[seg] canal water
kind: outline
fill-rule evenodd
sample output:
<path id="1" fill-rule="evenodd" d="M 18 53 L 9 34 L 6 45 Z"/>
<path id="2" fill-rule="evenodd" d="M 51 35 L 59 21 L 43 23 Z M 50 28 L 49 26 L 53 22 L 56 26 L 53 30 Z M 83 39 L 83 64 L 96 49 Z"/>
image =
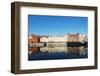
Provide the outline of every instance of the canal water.
<path id="1" fill-rule="evenodd" d="M 38 47 L 33 47 L 29 48 L 28 53 L 28 59 L 29 61 L 38 60 L 52 60 L 55 59 L 53 60 L 58 59 L 75 59 L 84 58 L 88 58 L 88 49 L 87 51 L 88 48 L 84 46 L 76 47 L 67 47 L 63 46 L 65 47 L 40 47 L 42 48 Z"/>

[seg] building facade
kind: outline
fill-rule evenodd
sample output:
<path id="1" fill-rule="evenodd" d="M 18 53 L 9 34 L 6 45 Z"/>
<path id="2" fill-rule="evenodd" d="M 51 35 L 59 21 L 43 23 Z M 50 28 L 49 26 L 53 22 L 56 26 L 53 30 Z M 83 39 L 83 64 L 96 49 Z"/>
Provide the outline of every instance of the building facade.
<path id="1" fill-rule="evenodd" d="M 34 34 L 28 36 L 28 47 L 32 47 L 38 45 L 36 44 L 40 43 L 40 37 L 36 35 L 32 35 Z"/>
<path id="2" fill-rule="evenodd" d="M 31 44 L 29 43 L 34 43 L 47 42 L 78 42 L 87 41 L 88 40 L 87 36 L 83 35 L 79 33 L 75 34 L 67 34 L 63 36 L 43 36 L 33 35 L 29 35 L 28 38 L 28 43 Z"/>
<path id="3" fill-rule="evenodd" d="M 79 38 L 80 40 L 79 35 L 81 34 L 78 33 L 76 34 L 68 34 L 68 39 L 67 37 L 69 43 L 70 42 L 80 42 Z"/>
<path id="4" fill-rule="evenodd" d="M 63 36 L 54 36 L 42 37 L 40 38 L 40 42 L 67 42 L 67 35 Z"/>
<path id="5" fill-rule="evenodd" d="M 29 35 L 28 38 L 28 43 L 39 43 L 40 41 L 40 37 L 36 35 Z"/>

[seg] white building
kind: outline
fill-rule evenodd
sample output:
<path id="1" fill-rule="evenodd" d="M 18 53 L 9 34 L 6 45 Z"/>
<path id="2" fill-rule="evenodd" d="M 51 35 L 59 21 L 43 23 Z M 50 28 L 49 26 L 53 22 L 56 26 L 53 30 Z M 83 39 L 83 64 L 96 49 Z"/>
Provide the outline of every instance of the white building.
<path id="1" fill-rule="evenodd" d="M 41 36 L 40 41 L 41 42 L 68 42 L 73 41 L 80 42 L 87 41 L 88 40 L 87 36 L 86 36 L 82 34 L 76 33 L 78 34 L 69 34 L 62 36 L 63 35 L 57 36 Z"/>
<path id="2" fill-rule="evenodd" d="M 67 36 L 69 35 L 64 35 L 66 36 L 50 36 L 46 37 L 48 36 L 42 37 L 40 38 L 40 42 L 67 42 Z"/>

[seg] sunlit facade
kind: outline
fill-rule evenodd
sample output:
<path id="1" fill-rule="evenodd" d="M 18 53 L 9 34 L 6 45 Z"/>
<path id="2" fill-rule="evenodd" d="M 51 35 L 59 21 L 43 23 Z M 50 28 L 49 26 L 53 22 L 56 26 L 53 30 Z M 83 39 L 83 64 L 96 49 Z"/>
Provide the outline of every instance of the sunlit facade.
<path id="1" fill-rule="evenodd" d="M 63 42 L 79 42 L 86 41 L 87 43 L 88 39 L 87 36 L 83 35 L 79 33 L 75 34 L 71 34 L 69 33 L 63 36 L 43 36 L 33 35 L 29 35 L 28 38 L 28 43 L 35 43 L 48 42 L 60 42 L 58 43 Z"/>

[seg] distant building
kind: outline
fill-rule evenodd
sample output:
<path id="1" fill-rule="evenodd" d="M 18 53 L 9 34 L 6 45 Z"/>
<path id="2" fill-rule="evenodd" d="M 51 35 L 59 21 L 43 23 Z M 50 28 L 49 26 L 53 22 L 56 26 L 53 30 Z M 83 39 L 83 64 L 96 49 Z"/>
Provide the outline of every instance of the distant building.
<path id="1" fill-rule="evenodd" d="M 33 35 L 33 34 L 28 36 L 28 43 L 34 43 L 47 42 L 79 42 L 86 41 L 87 43 L 88 39 L 87 36 L 83 35 L 79 33 L 75 34 L 67 34 L 63 36 L 62 35 L 58 36 L 60 35 L 56 36 L 48 36 L 50 35 L 43 36 Z"/>
<path id="2" fill-rule="evenodd" d="M 47 36 L 43 36 L 40 38 L 40 42 L 48 42 L 48 37 Z"/>
<path id="3" fill-rule="evenodd" d="M 40 38 L 40 42 L 67 42 L 67 35 L 63 36 L 47 36 L 49 37 L 45 36 L 47 37 L 42 37 Z"/>
<path id="4" fill-rule="evenodd" d="M 87 36 L 83 35 L 79 33 L 75 34 L 68 34 L 68 42 L 81 42 L 86 41 L 87 43 L 87 38 L 88 40 Z"/>
<path id="5" fill-rule="evenodd" d="M 39 43 L 40 41 L 40 37 L 37 35 L 29 35 L 28 40 L 29 43 Z"/>
<path id="6" fill-rule="evenodd" d="M 78 33 L 76 34 L 68 34 L 68 42 L 79 42 L 79 35 L 81 34 Z"/>

